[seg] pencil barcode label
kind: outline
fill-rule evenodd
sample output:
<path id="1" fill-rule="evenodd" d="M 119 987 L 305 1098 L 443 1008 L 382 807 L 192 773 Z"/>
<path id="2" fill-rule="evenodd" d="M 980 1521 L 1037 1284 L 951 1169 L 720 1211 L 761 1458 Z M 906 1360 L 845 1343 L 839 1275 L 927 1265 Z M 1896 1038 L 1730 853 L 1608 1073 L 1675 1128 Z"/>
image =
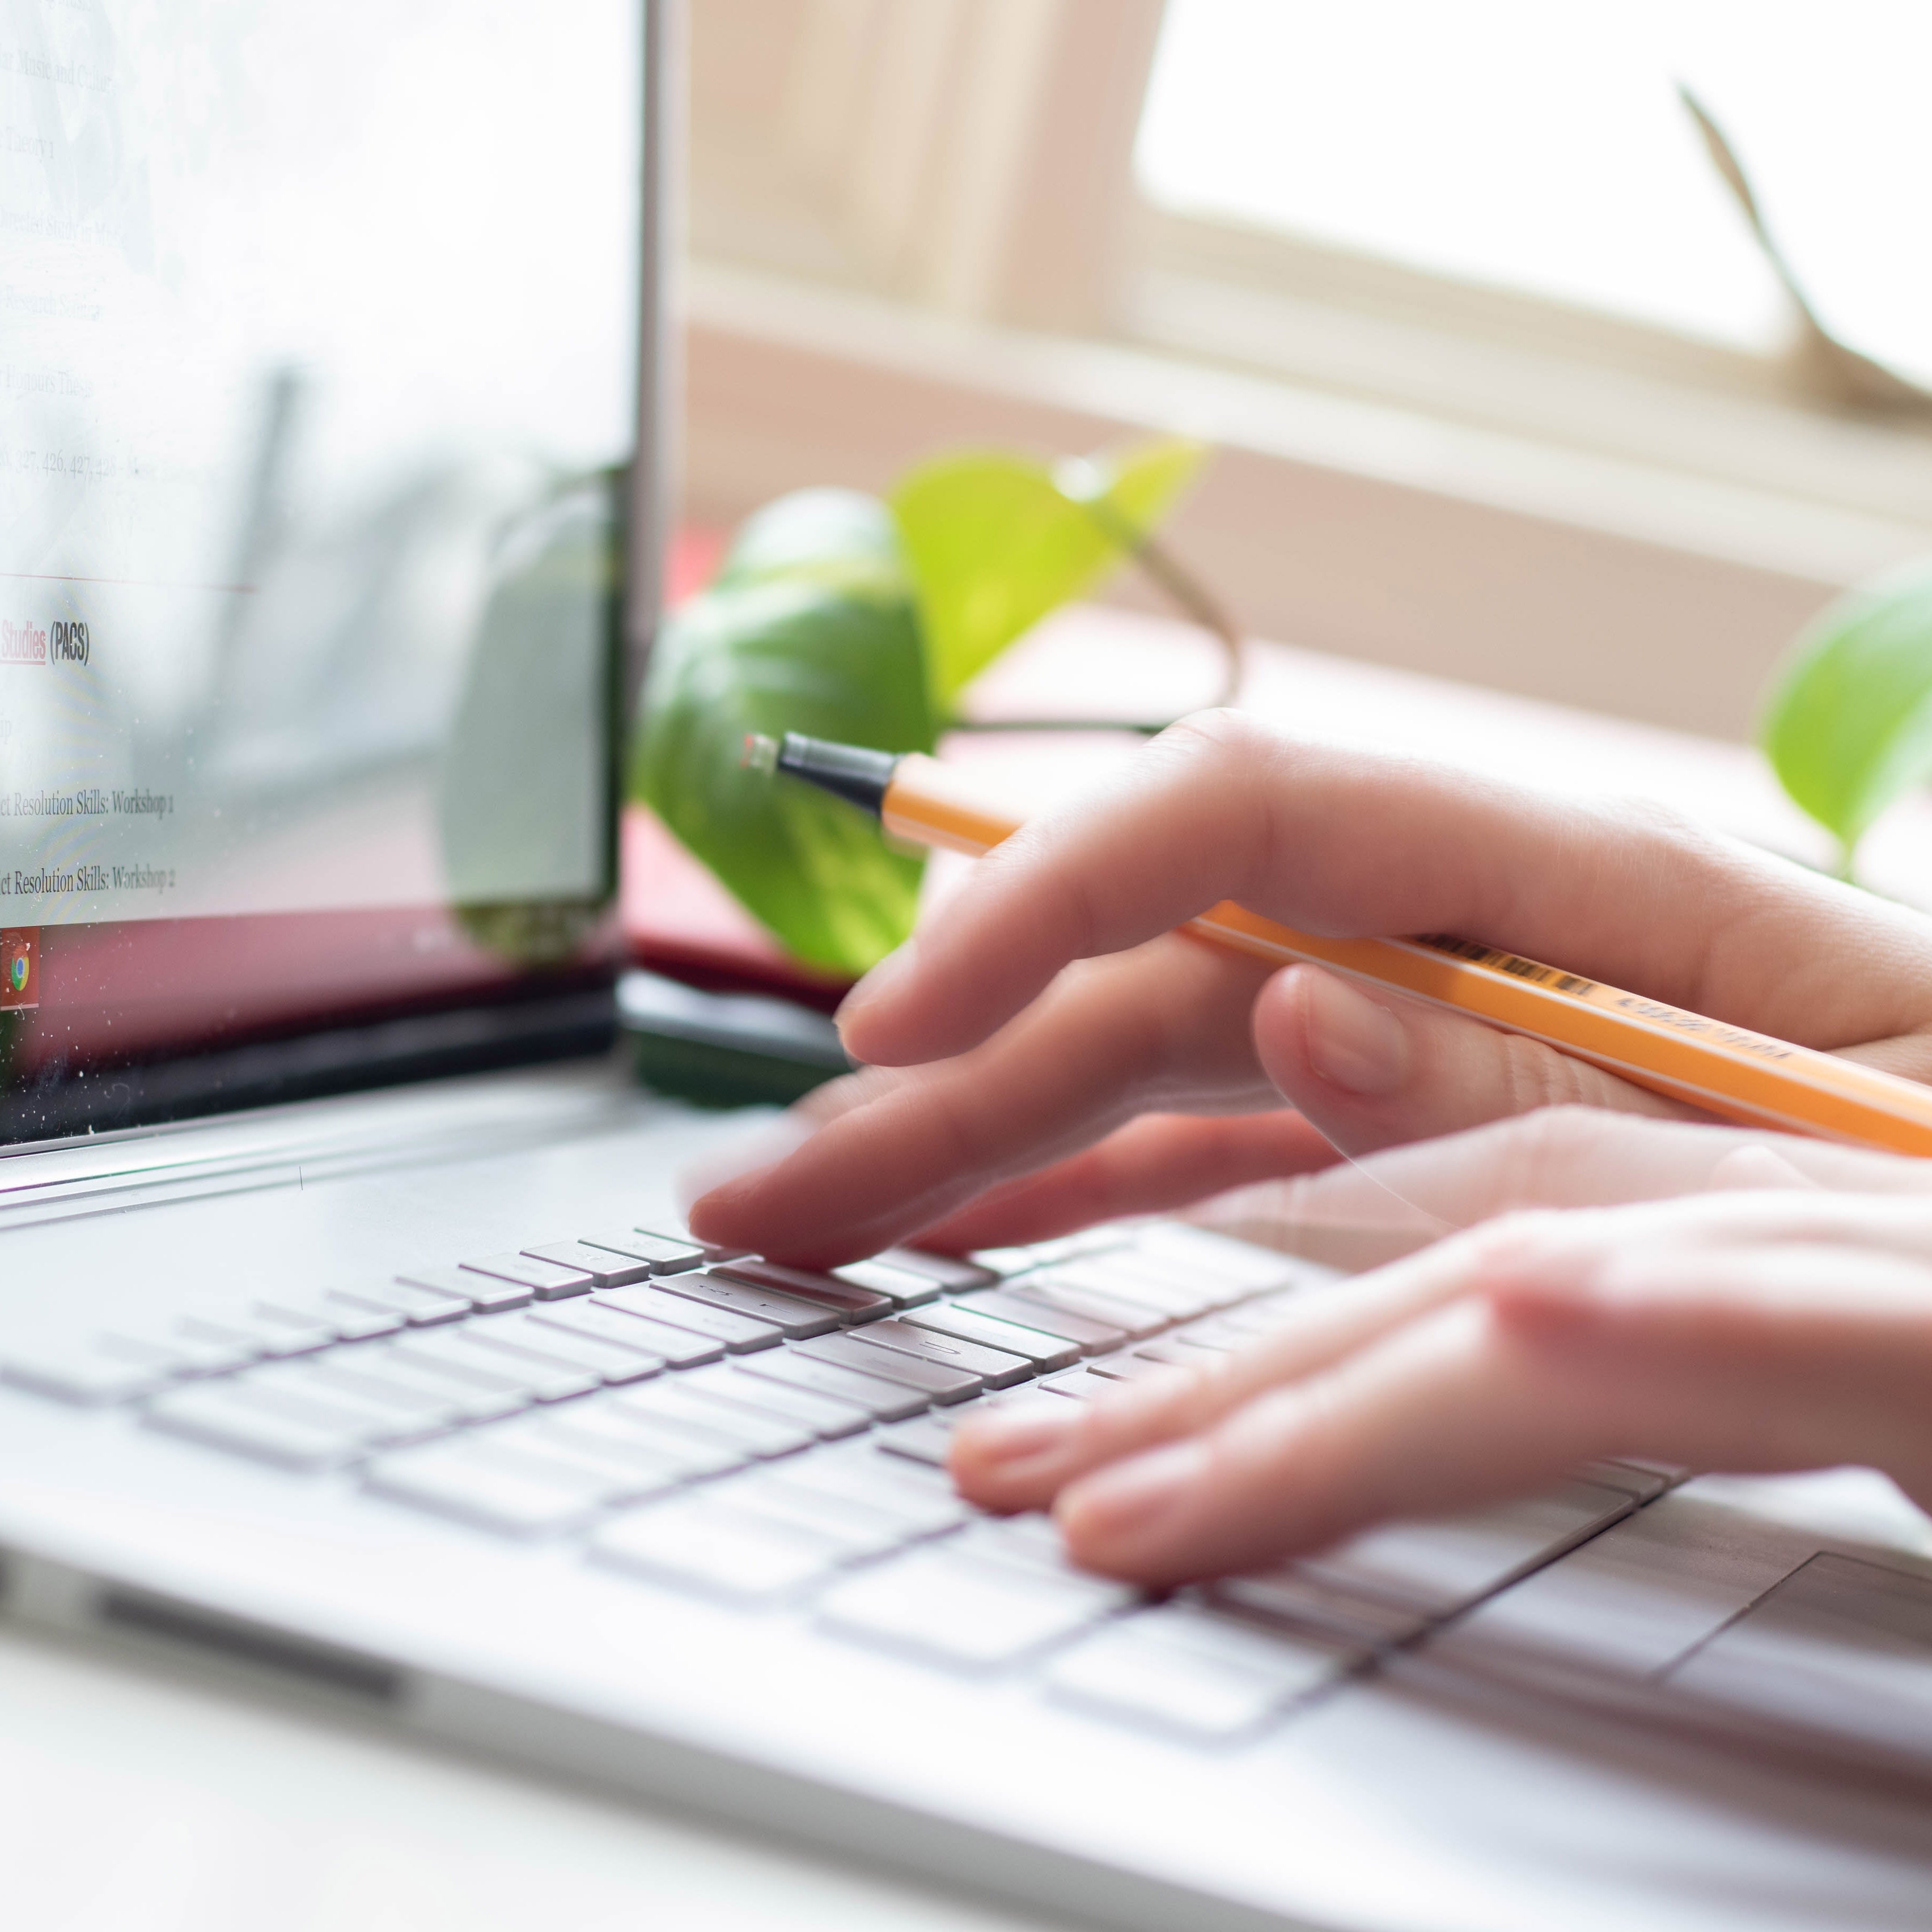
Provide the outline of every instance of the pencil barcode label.
<path id="1" fill-rule="evenodd" d="M 1582 995 L 1596 990 L 1597 982 L 1517 956 L 1446 934 L 1418 935 L 1415 943 L 1566 994 Z"/>

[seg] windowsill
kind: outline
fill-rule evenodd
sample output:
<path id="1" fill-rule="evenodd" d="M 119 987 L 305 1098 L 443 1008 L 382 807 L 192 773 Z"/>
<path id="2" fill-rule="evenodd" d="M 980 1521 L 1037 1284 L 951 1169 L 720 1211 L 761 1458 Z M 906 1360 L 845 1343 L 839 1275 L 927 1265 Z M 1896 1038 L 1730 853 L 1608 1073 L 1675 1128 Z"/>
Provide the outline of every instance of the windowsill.
<path id="1" fill-rule="evenodd" d="M 933 447 L 986 440 L 1067 452 L 1148 430 L 1200 435 L 1220 452 L 1172 526 L 1173 541 L 1257 634 L 1718 737 L 1745 737 L 1770 669 L 1797 628 L 1846 584 L 1932 550 L 1932 474 L 1924 438 L 1817 416 L 1785 402 L 1484 344 L 1448 332 L 1418 344 L 1358 316 L 1292 315 L 1279 298 L 1172 276 L 1150 284 L 1139 325 L 1165 344 L 1048 335 L 974 321 L 825 284 L 700 260 L 686 281 L 690 364 L 687 515 L 725 526 L 782 490 L 825 482 L 877 490 Z"/>

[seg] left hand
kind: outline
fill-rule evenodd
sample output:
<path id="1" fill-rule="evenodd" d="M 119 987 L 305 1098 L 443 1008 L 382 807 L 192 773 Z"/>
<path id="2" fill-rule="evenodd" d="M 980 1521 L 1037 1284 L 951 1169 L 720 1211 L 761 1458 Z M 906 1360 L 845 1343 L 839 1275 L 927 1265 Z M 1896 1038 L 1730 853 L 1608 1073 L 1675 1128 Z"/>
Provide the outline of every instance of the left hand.
<path id="1" fill-rule="evenodd" d="M 1568 1110 L 1540 1112 L 1292 1184 L 1301 1210 L 1318 1218 L 1383 1185 L 1455 1225 L 1506 1212 L 1387 1268 L 1304 1294 L 1280 1332 L 1243 1354 L 1058 1414 L 1044 1402 L 963 1420 L 954 1439 L 952 1472 L 969 1497 L 997 1510 L 1052 1507 L 1077 1562 L 1156 1587 L 1247 1570 L 1324 1546 L 1378 1521 L 1446 1513 L 1532 1490 L 1593 1456 L 1624 1453 L 1698 1467 L 1765 1472 L 1856 1462 L 1884 1469 L 1921 1504 L 1932 1505 L 1932 1436 L 1924 1393 L 1932 1384 L 1932 1164 L 1744 1131 Z"/>

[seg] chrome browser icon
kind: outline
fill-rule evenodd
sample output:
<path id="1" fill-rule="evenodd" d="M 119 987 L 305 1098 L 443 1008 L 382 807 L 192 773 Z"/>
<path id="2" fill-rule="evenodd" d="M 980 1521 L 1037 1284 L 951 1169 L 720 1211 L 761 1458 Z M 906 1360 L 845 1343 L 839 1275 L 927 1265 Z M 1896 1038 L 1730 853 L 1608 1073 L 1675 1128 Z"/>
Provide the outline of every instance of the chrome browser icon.
<path id="1" fill-rule="evenodd" d="M 40 934 L 38 928 L 0 928 L 0 1013 L 29 1009 L 39 1004 L 38 964 Z"/>

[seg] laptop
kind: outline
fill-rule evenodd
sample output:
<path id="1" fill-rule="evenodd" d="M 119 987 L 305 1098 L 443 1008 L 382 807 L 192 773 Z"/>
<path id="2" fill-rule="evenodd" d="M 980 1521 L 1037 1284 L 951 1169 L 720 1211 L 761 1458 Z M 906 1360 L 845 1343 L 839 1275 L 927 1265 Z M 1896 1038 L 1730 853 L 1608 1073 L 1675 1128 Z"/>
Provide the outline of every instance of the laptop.
<path id="1" fill-rule="evenodd" d="M 1083 1401 L 1158 1366 L 1241 1346 L 1335 1270 L 1176 1222 L 1148 1220 L 970 1258 L 901 1252 L 819 1276 L 700 1247 L 677 1218 L 675 1170 L 741 1120 L 651 1099 L 614 1056 L 615 747 L 652 619 L 670 396 L 663 317 L 676 21 L 620 0 L 232 4 L 206 17 L 108 3 L 14 9 L 0 224 L 6 426 L 0 476 L 0 1611 L 17 1622 L 331 1705 L 424 1737 L 667 1799 L 1080 1922 L 1140 1928 L 1506 1928 L 1922 1924 L 1932 1891 L 1932 1569 L 1924 1518 L 1868 1473 L 1750 1482 L 1613 1458 L 1507 1507 L 1376 1532 L 1307 1560 L 1156 1602 L 1066 1566 L 1044 1520 L 978 1516 L 943 1475 L 948 1430 L 977 1403 Z"/>

